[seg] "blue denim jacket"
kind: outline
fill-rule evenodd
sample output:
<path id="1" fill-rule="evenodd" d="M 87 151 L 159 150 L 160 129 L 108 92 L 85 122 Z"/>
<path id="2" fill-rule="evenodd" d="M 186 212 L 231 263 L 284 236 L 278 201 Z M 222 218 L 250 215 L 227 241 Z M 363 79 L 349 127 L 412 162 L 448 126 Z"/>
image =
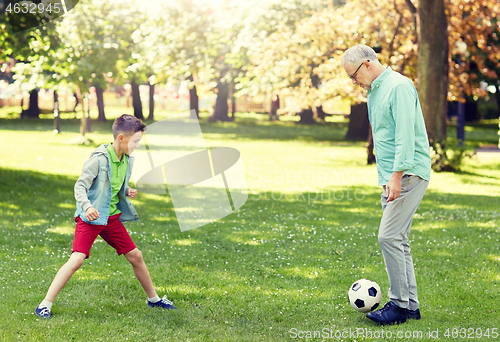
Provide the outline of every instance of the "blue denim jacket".
<path id="1" fill-rule="evenodd" d="M 112 190 L 111 185 L 111 161 L 106 150 L 107 143 L 98 147 L 84 164 L 81 174 L 75 185 L 74 190 L 76 202 L 76 210 L 74 217 L 78 216 L 85 222 L 95 225 L 106 225 L 108 221 Z M 131 221 L 138 221 L 138 215 L 130 201 L 126 196 L 126 192 L 130 178 L 134 161 L 134 157 L 129 155 L 128 166 L 124 183 L 118 194 L 119 201 L 116 207 L 121 211 L 120 222 Z M 93 221 L 87 221 L 85 211 L 92 206 L 100 213 L 100 217 Z"/>

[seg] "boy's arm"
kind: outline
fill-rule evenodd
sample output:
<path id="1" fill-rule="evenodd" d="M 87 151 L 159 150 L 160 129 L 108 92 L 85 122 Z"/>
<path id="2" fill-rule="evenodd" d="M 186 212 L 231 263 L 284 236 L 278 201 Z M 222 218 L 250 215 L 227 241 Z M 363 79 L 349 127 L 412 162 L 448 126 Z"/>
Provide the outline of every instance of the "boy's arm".
<path id="1" fill-rule="evenodd" d="M 92 184 L 94 179 L 97 177 L 99 169 L 99 155 L 93 155 L 83 164 L 82 172 L 75 185 L 74 188 L 75 199 L 83 210 L 86 212 L 88 208 L 93 207 L 87 196 L 87 192 Z"/>

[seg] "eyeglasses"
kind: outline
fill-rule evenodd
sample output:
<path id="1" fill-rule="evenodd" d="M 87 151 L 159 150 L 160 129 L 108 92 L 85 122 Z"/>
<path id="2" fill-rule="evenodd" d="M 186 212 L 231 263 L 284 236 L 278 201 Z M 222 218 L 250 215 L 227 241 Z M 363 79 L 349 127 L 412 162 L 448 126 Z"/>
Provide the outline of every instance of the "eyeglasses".
<path id="1" fill-rule="evenodd" d="M 357 81 L 355 77 L 355 76 L 359 70 L 364 64 L 366 62 L 362 62 L 360 65 L 352 75 L 349 75 L 349 76 L 352 80 Z M 365 61 L 367 62 L 371 61 L 369 60 Z"/>

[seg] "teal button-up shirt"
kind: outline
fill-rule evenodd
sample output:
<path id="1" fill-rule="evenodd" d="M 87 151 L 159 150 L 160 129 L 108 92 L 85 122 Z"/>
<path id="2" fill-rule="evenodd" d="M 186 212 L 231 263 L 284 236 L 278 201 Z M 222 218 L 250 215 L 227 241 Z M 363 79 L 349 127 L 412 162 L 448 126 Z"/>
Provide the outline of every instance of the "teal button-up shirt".
<path id="1" fill-rule="evenodd" d="M 369 118 L 372 128 L 378 176 L 378 184 L 384 186 L 389 182 L 393 172 L 404 171 L 404 174 L 415 174 L 425 180 L 430 181 L 431 164 L 429 143 L 423 116 L 416 89 L 409 79 L 387 67 L 385 71 L 373 81 L 367 96 Z"/>

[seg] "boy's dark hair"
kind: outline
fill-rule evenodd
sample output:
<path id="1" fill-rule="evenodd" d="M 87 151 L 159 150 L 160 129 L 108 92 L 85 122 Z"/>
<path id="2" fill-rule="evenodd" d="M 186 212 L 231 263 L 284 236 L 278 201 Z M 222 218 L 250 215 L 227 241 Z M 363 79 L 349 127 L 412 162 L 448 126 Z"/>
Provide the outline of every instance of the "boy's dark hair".
<path id="1" fill-rule="evenodd" d="M 146 125 L 142 123 L 142 121 L 134 116 L 126 114 L 123 114 L 115 120 L 112 127 L 113 135 L 114 139 L 116 139 L 120 133 L 124 133 L 129 132 L 134 134 L 140 131 L 144 132 L 146 129 Z"/>

